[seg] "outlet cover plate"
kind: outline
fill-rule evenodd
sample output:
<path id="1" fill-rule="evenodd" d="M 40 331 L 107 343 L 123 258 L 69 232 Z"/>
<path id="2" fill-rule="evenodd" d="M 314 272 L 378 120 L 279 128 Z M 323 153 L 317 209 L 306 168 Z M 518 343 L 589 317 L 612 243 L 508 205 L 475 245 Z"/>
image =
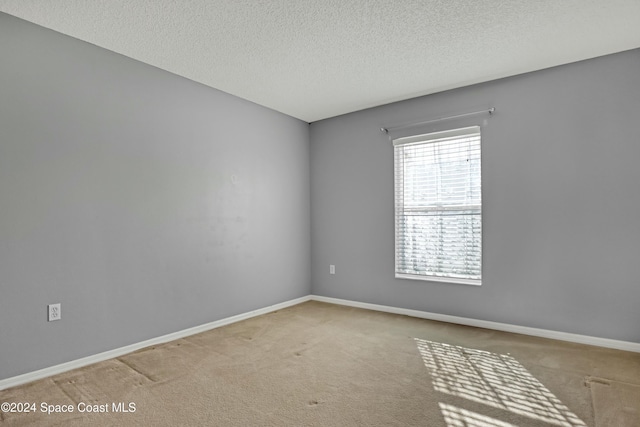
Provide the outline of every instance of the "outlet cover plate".
<path id="1" fill-rule="evenodd" d="M 55 304 L 49 304 L 48 307 L 48 322 L 60 320 L 61 318 L 61 303 L 57 303 Z"/>

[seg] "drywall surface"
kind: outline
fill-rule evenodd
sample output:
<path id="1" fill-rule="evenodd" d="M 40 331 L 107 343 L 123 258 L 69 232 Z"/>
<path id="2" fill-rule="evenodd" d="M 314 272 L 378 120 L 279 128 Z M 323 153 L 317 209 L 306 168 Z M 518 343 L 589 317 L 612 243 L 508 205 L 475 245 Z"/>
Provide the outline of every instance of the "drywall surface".
<path id="1" fill-rule="evenodd" d="M 318 295 L 640 343 L 640 290 L 638 275 L 640 229 L 637 216 L 640 211 L 640 146 L 637 129 L 640 118 L 640 49 L 392 104 L 329 119 L 311 124 L 312 292 Z M 492 118 L 480 117 L 436 123 L 431 130 L 474 124 L 482 124 L 483 243 L 483 285 L 475 286 L 400 279 L 394 278 L 394 225 L 393 152 L 388 136 L 380 132 L 380 127 L 458 114 L 490 107 L 498 109 Z M 336 265 L 336 275 L 329 275 L 329 264 Z"/>
<path id="2" fill-rule="evenodd" d="M 125 57 L 0 13 L 0 380 L 309 294 L 310 275 L 309 236 L 309 124 Z M 62 321 L 47 323 L 46 308 L 48 303 L 61 303 Z"/>

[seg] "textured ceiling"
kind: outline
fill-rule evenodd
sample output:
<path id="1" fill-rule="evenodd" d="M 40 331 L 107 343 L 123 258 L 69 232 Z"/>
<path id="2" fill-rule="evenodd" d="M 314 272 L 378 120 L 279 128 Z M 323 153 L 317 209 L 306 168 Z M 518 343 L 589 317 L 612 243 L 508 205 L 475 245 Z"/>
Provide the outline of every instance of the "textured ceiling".
<path id="1" fill-rule="evenodd" d="M 0 10 L 10 14 L 119 53 L 309 122 L 403 99 L 640 47 L 640 0 L 181 0 L 0 0 Z"/>

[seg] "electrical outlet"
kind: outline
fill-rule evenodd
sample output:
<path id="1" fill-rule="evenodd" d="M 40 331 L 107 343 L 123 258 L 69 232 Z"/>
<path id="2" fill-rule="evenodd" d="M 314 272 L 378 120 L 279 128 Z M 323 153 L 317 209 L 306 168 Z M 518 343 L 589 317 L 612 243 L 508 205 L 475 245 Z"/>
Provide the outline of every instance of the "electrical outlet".
<path id="1" fill-rule="evenodd" d="M 61 319 L 61 306 L 60 302 L 55 304 L 49 304 L 48 307 L 48 320 L 49 322 L 59 320 Z"/>
<path id="2" fill-rule="evenodd" d="M 330 273 L 331 275 L 335 275 L 335 265 L 330 265 Z"/>

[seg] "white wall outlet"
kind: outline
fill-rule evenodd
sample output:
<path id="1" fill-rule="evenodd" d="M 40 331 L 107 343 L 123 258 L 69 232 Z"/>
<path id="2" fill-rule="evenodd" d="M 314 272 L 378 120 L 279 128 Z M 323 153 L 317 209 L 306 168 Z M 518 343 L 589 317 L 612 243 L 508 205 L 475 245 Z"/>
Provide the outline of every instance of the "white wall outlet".
<path id="1" fill-rule="evenodd" d="M 335 265 L 330 265 L 330 273 L 331 275 L 335 275 Z"/>
<path id="2" fill-rule="evenodd" d="M 48 320 L 49 322 L 59 320 L 61 319 L 61 303 L 58 303 L 54 304 L 49 304 L 48 307 Z"/>

